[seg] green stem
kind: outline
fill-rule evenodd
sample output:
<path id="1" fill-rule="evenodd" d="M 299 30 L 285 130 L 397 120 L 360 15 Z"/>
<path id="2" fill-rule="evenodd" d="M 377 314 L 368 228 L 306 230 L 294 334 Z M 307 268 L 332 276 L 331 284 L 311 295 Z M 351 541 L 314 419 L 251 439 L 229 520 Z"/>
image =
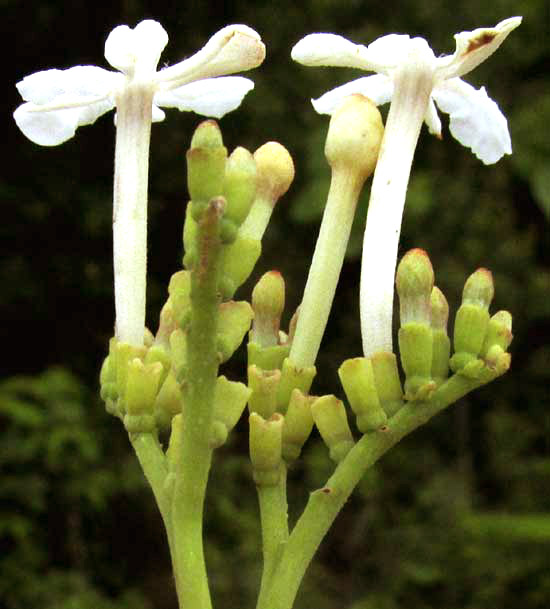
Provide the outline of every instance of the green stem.
<path id="1" fill-rule="evenodd" d="M 176 477 L 172 510 L 175 553 L 175 572 L 181 609 L 211 609 L 211 604 L 204 555 L 202 529 L 204 500 L 212 456 L 210 437 L 213 416 L 214 392 L 218 369 L 217 331 L 218 321 L 218 265 L 220 250 L 219 221 L 223 208 L 218 200 L 212 200 L 198 224 L 198 253 L 197 262 L 192 272 L 191 287 L 191 317 L 187 340 L 187 378 L 184 388 L 184 400 L 181 453 L 176 469 Z"/>
<path id="2" fill-rule="evenodd" d="M 304 574 L 321 542 L 337 515 L 368 468 L 401 439 L 426 422 L 436 414 L 474 389 L 496 378 L 500 374 L 485 368 L 480 379 L 471 379 L 455 374 L 436 391 L 429 402 L 416 402 L 408 403 L 391 418 L 383 429 L 365 434 L 338 466 L 324 488 L 311 493 L 307 506 L 292 532 L 266 589 L 261 592 L 256 609 L 291 609 Z"/>
<path id="3" fill-rule="evenodd" d="M 145 476 L 153 492 L 155 499 L 163 520 L 167 536 L 171 558 L 175 570 L 175 560 L 173 531 L 171 514 L 172 506 L 171 507 L 172 494 L 166 483 L 167 477 L 169 472 L 165 455 L 156 435 L 152 433 L 132 433 L 128 435 Z"/>
<path id="4" fill-rule="evenodd" d="M 289 357 L 293 364 L 300 368 L 314 365 L 328 319 L 345 255 L 358 199 L 364 180 L 359 178 L 354 171 L 337 167 L 333 171 L 330 189 L 301 305 L 296 330 Z"/>
<path id="5" fill-rule="evenodd" d="M 257 486 L 260 509 L 263 547 L 263 568 L 260 592 L 267 586 L 288 539 L 289 534 L 288 527 L 288 512 L 286 490 L 286 466 L 283 462 L 281 466 L 281 476 L 279 484 L 273 486 L 261 485 Z"/>

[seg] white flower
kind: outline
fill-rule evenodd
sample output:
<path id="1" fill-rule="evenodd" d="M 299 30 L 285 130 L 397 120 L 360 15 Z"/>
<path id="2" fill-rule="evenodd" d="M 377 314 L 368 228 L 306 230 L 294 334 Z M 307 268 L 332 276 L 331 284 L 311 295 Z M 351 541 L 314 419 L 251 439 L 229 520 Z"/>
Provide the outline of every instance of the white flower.
<path id="1" fill-rule="evenodd" d="M 407 35 L 391 34 L 380 38 L 367 46 L 357 45 L 340 36 L 332 34 L 312 34 L 299 41 L 292 50 L 292 58 L 305 65 L 354 67 L 379 73 L 375 75 L 357 79 L 330 91 L 312 102 L 318 113 L 331 115 L 343 98 L 354 93 L 360 93 L 380 105 L 392 100 L 395 90 L 395 80 L 398 74 L 403 71 L 413 74 L 416 67 L 429 73 L 430 98 L 424 119 L 431 133 L 441 138 L 441 124 L 434 103 L 443 111 L 450 115 L 450 131 L 459 142 L 470 148 L 479 159 L 488 164 L 496 162 L 505 154 L 511 154 L 511 143 L 506 120 L 495 102 L 488 97 L 484 87 L 476 89 L 459 78 L 474 69 L 495 51 L 511 31 L 521 23 L 521 17 L 513 17 L 503 21 L 493 28 L 480 28 L 470 32 L 455 34 L 456 48 L 454 55 L 436 57 L 424 38 L 411 38 Z"/>
<path id="2" fill-rule="evenodd" d="M 168 38 L 161 24 L 147 19 L 132 29 L 125 25 L 116 27 L 107 38 L 105 45 L 105 58 L 119 73 L 92 66 L 78 66 L 64 70 L 55 69 L 38 72 L 23 79 L 16 87 L 26 102 L 13 113 L 16 123 L 25 135 L 36 143 L 47 146 L 58 145 L 71 138 L 79 126 L 93 123 L 99 116 L 116 107 L 116 128 L 113 227 L 114 272 L 116 320 L 115 335 L 119 341 L 138 346 L 143 344 L 145 321 L 148 165 L 151 122 L 163 120 L 164 114 L 159 106 L 190 110 L 208 116 L 219 117 L 239 106 L 244 96 L 254 85 L 246 78 L 220 76 L 257 67 L 265 58 L 265 48 L 258 34 L 244 24 L 227 26 L 214 35 L 198 53 L 175 65 L 157 71 L 157 65 Z"/>
<path id="3" fill-rule="evenodd" d="M 139 82 L 153 92 L 152 121 L 163 121 L 164 113 L 158 106 L 175 107 L 183 111 L 194 111 L 202 115 L 219 118 L 239 106 L 245 94 L 255 86 L 251 80 L 241 77 L 218 77 L 258 66 L 265 56 L 265 48 L 256 32 L 245 25 L 230 25 L 217 32 L 197 54 L 175 65 L 156 71 L 161 53 L 168 41 L 168 35 L 157 21 L 145 20 L 132 29 L 125 25 L 118 26 L 109 35 L 105 44 L 105 58 L 119 73 L 93 66 L 77 66 L 64 70 L 52 69 L 39 72 L 26 77 L 16 85 L 25 102 L 13 113 L 16 123 L 24 134 L 35 143 L 46 146 L 58 145 L 73 137 L 77 127 L 93 123 L 98 117 L 117 106 L 117 98 L 130 84 Z"/>
<path id="4" fill-rule="evenodd" d="M 367 357 L 379 351 L 392 351 L 392 321 L 394 280 L 401 223 L 411 166 L 422 123 L 426 122 L 430 131 L 441 138 L 441 124 L 435 106 L 450 114 L 450 131 L 458 141 L 467 146 L 486 164 L 493 163 L 512 151 L 506 119 L 495 102 L 488 98 L 484 88 L 477 90 L 459 78 L 487 59 L 521 22 L 521 17 L 514 17 L 503 21 L 493 28 L 481 28 L 455 35 L 456 49 L 454 55 L 436 57 L 425 39 L 393 34 L 378 39 L 366 47 L 354 44 L 342 37 L 331 34 L 312 34 L 299 41 L 292 50 L 292 58 L 305 65 L 354 67 L 377 72 L 374 76 L 364 77 L 332 90 L 313 102 L 317 112 L 331 114 L 346 96 L 358 93 L 370 98 L 377 104 L 391 102 L 378 161 L 372 185 L 363 245 L 360 293 L 361 327 L 364 353 Z"/>

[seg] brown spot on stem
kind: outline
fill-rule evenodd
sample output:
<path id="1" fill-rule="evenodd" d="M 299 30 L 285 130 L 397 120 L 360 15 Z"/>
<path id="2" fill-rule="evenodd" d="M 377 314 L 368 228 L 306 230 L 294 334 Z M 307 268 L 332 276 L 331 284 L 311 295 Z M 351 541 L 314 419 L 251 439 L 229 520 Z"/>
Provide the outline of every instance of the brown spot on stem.
<path id="1" fill-rule="evenodd" d="M 382 425 L 378 430 L 379 432 L 386 433 L 389 431 L 389 427 L 386 425 Z"/>
<path id="2" fill-rule="evenodd" d="M 331 494 L 332 490 L 332 489 L 328 487 L 323 487 L 325 488 L 320 489 L 320 493 L 321 492 L 328 495 L 329 494 Z"/>
<path id="3" fill-rule="evenodd" d="M 483 32 L 475 38 L 470 41 L 466 50 L 466 54 L 470 53 L 492 42 L 497 35 L 497 32 Z"/>

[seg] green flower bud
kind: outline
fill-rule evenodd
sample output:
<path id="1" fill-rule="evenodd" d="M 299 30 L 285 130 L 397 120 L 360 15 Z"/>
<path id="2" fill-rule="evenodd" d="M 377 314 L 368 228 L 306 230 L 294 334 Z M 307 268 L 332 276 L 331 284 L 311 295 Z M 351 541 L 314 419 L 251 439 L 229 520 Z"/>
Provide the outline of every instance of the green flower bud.
<path id="1" fill-rule="evenodd" d="M 400 355 L 406 378 L 405 385 L 405 399 L 410 400 L 426 399 L 434 391 L 436 386 L 431 377 L 431 372 L 433 356 L 433 340 L 431 326 L 431 295 L 434 283 L 434 272 L 427 253 L 423 250 L 418 248 L 407 252 L 399 264 L 396 275 L 396 285 L 399 296 L 401 324 L 398 335 Z"/>
<path id="2" fill-rule="evenodd" d="M 263 347 L 269 347 L 278 344 L 279 335 L 280 319 L 284 309 L 285 297 L 285 284 L 282 275 L 277 271 L 271 271 L 264 274 L 257 283 L 252 292 L 252 308 L 254 312 L 254 316 L 248 341 L 256 343 Z"/>
<path id="3" fill-rule="evenodd" d="M 166 429 L 170 427 L 173 418 L 177 415 L 182 412 L 183 404 L 183 397 L 180 384 L 176 380 L 175 374 L 171 371 L 167 376 L 162 384 L 155 401 L 155 416 L 159 428 Z"/>
<path id="4" fill-rule="evenodd" d="M 218 349 L 220 356 L 220 361 L 225 362 L 230 358 L 242 342 L 245 335 L 249 330 L 253 315 L 253 310 L 249 303 L 245 301 L 228 301 L 220 304 L 219 309 L 220 314 L 218 324 Z"/>
<path id="5" fill-rule="evenodd" d="M 332 395 L 328 395 L 315 399 L 311 405 L 311 410 L 314 421 L 321 435 L 323 440 L 329 449 L 331 459 L 338 463 L 344 458 L 354 445 L 354 442 L 348 422 L 345 408 L 342 402 Z"/>
<path id="6" fill-rule="evenodd" d="M 282 456 L 282 431 L 284 418 L 276 412 L 268 421 L 256 413 L 252 413 L 249 418 L 250 432 L 250 456 L 252 464 L 254 482 L 260 486 L 274 486 L 279 483 L 281 474 Z"/>
<path id="7" fill-rule="evenodd" d="M 472 274 L 466 281 L 463 292 L 462 303 L 456 315 L 454 331 L 454 347 L 455 353 L 450 361 L 451 369 L 455 372 L 460 372 L 469 376 L 475 376 L 481 371 L 483 364 L 477 361 L 484 343 L 489 322 L 489 315 L 488 308 L 494 294 L 494 286 L 491 273 L 487 269 L 481 268 Z"/>
<path id="8" fill-rule="evenodd" d="M 288 189 L 294 177 L 294 167 L 291 157 L 284 147 L 275 142 L 269 142 L 260 147 L 254 154 L 257 170 L 257 188 L 255 200 L 239 231 L 239 236 L 260 242 L 263 236 L 277 201 Z"/>
<path id="9" fill-rule="evenodd" d="M 256 193 L 256 177 L 257 173 L 256 164 L 254 158 L 250 152 L 244 148 L 238 146 L 229 157 L 226 164 L 223 194 L 227 202 L 227 206 L 225 212 L 225 218 L 231 220 L 237 227 L 241 225 L 249 212 Z"/>
<path id="10" fill-rule="evenodd" d="M 211 446 L 216 448 L 224 444 L 227 439 L 228 435 L 235 426 L 240 418 L 252 391 L 245 385 L 241 383 L 229 381 L 225 376 L 219 376 L 216 381 L 214 400 L 213 423 Z"/>
<path id="11" fill-rule="evenodd" d="M 289 188 L 294 178 L 295 172 L 294 165 L 291 157 L 287 150 L 280 144 L 272 141 L 266 143 L 257 149 L 253 155 L 257 168 L 257 193 L 259 198 L 267 201 L 271 201 L 273 206 L 279 198 L 285 194 Z"/>
<path id="12" fill-rule="evenodd" d="M 399 297 L 401 326 L 414 322 L 429 325 L 431 321 L 431 308 L 430 304 L 431 294 L 434 284 L 434 272 L 428 256 L 424 250 L 417 248 L 406 253 L 399 263 L 396 274 L 396 286 Z"/>
<path id="13" fill-rule="evenodd" d="M 116 342 L 114 345 L 114 352 L 116 371 L 116 381 L 117 391 L 119 398 L 119 402 L 118 406 L 121 412 L 125 412 L 126 408 L 126 392 L 129 364 L 133 359 L 143 359 L 146 352 L 146 347 L 137 347 L 126 343 Z"/>
<path id="14" fill-rule="evenodd" d="M 392 417 L 403 405 L 403 393 L 399 376 L 396 357 L 392 352 L 377 352 L 370 358 L 372 366 L 378 396 L 380 404 L 388 417 Z"/>
<path id="15" fill-rule="evenodd" d="M 304 445 L 311 433 L 313 425 L 313 417 L 311 411 L 311 405 L 314 399 L 312 396 L 306 396 L 298 389 L 294 389 L 291 394 L 287 412 L 284 417 L 284 422 L 282 434 L 282 454 L 285 461 L 292 462 L 298 458 Z"/>
<path id="16" fill-rule="evenodd" d="M 374 103 L 369 99 L 357 93 L 346 98 L 338 107 L 331 117 L 325 148 L 325 155 L 332 169 L 343 168 L 347 171 L 353 170 L 363 181 L 373 173 L 376 164 L 384 130 L 380 112 Z"/>
<path id="17" fill-rule="evenodd" d="M 284 359 L 288 357 L 290 349 L 290 345 L 275 345 L 268 347 L 262 347 L 254 342 L 249 342 L 247 346 L 248 356 L 248 365 L 254 365 L 263 370 L 268 370 L 281 369 Z"/>
<path id="18" fill-rule="evenodd" d="M 277 406 L 277 412 L 286 413 L 292 391 L 296 388 L 306 395 L 308 393 L 316 373 L 315 366 L 309 366 L 301 368 L 294 365 L 288 357 L 283 362 L 281 374 L 281 378 L 278 389 Z"/>
<path id="19" fill-rule="evenodd" d="M 252 272 L 257 261 L 261 253 L 261 241 L 243 236 L 239 234 L 234 242 L 222 249 L 220 262 L 221 268 L 220 289 L 223 300 L 227 300 L 233 297 L 236 291 L 248 278 Z"/>
<path id="20" fill-rule="evenodd" d="M 503 351 L 507 350 L 512 341 L 512 317 L 509 312 L 504 310 L 498 312 L 491 317 L 488 325 L 487 332 L 481 353 L 482 357 L 486 356 L 490 349 L 496 345 L 498 345 Z"/>
<path id="21" fill-rule="evenodd" d="M 188 188 L 192 202 L 205 204 L 211 199 L 222 194 L 227 154 L 227 150 L 223 145 L 221 133 L 216 122 L 212 120 L 208 120 L 201 123 L 197 128 L 193 136 L 190 149 L 187 153 L 187 174 Z"/>
<path id="22" fill-rule="evenodd" d="M 150 414 L 153 412 L 155 400 L 158 392 L 160 380 L 163 370 L 162 365 L 158 362 L 146 365 L 140 359 L 136 358 L 128 362 L 128 366 L 125 397 L 127 414 L 134 415 Z"/>
<path id="23" fill-rule="evenodd" d="M 140 359 L 136 358 L 128 362 L 125 396 L 126 413 L 124 417 L 124 425 L 129 433 L 150 433 L 156 428 L 155 419 L 153 414 L 155 399 L 158 391 L 160 378 L 163 370 L 162 365 L 158 362 L 145 365 Z"/>
<path id="24" fill-rule="evenodd" d="M 446 298 L 439 288 L 434 286 L 431 296 L 431 321 L 433 341 L 433 355 L 431 373 L 433 379 L 437 387 L 447 379 L 449 373 L 450 345 L 450 340 L 447 333 L 447 325 L 449 313 L 449 307 Z"/>
<path id="25" fill-rule="evenodd" d="M 505 311 L 499 311 L 490 318 L 486 337 L 481 354 L 485 360 L 488 367 L 495 371 L 500 375 L 507 371 L 510 368 L 511 358 L 510 354 L 506 352 L 513 338 L 512 331 L 512 318 L 509 312 Z"/>
<path id="26" fill-rule="evenodd" d="M 173 313 L 172 303 L 170 299 L 168 299 L 161 310 L 159 321 L 159 327 L 153 344 L 168 353 L 170 352 L 170 334 L 179 327 Z"/>
<path id="27" fill-rule="evenodd" d="M 172 315 L 180 327 L 184 328 L 189 319 L 191 304 L 191 272 L 187 270 L 183 270 L 175 273 L 171 277 L 168 289 L 169 297 L 172 304 Z"/>
<path id="28" fill-rule="evenodd" d="M 254 365 L 248 366 L 248 384 L 251 391 L 248 402 L 250 412 L 256 412 L 266 419 L 270 417 L 275 413 L 277 406 L 278 387 L 281 379 L 281 372 L 278 370 L 263 370 Z"/>
<path id="29" fill-rule="evenodd" d="M 372 364 L 369 358 L 360 357 L 344 361 L 338 371 L 341 382 L 351 407 L 357 418 L 357 427 L 363 433 L 379 429 L 387 423 L 387 416 L 380 404 L 376 387 Z"/>

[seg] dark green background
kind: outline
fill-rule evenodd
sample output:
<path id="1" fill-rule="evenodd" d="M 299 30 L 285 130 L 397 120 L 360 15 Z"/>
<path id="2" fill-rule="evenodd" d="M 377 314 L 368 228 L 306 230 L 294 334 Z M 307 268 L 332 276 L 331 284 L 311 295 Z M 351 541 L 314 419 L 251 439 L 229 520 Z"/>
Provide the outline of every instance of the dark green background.
<path id="1" fill-rule="evenodd" d="M 371 470 L 335 524 L 308 575 L 296 605 L 298 609 L 494 609 L 542 609 L 550 605 L 550 446 L 549 442 L 550 314 L 550 155 L 549 6 L 546 0 L 442 3 L 424 1 L 372 2 L 322 0 L 301 2 L 114 2 L 107 8 L 91 2 L 2 2 L 7 100 L 4 117 L 0 283 L 4 354 L 0 392 L 0 604 L 10 609 L 168 609 L 176 606 L 162 526 L 119 422 L 106 415 L 97 397 L 97 375 L 113 326 L 111 210 L 114 133 L 112 113 L 79 130 L 75 138 L 56 148 L 41 148 L 28 141 L 16 128 L 10 115 L 20 102 L 14 84 L 33 71 L 84 64 L 106 66 L 103 41 L 114 26 L 151 17 L 162 22 L 171 39 L 160 61 L 172 64 L 198 50 L 212 33 L 230 22 L 246 23 L 260 32 L 268 50 L 263 66 L 248 74 L 257 84 L 239 110 L 221 120 L 226 146 L 255 149 L 267 140 L 278 140 L 292 152 L 297 172 L 295 184 L 277 207 L 254 278 L 274 267 L 287 279 L 287 321 L 301 298 L 330 177 L 322 152 L 328 119 L 313 112 L 309 99 L 362 74 L 355 70 L 301 67 L 290 60 L 290 47 L 308 32 L 330 31 L 365 44 L 391 31 L 425 36 L 436 54 L 453 52 L 453 33 L 491 24 L 520 13 L 525 20 L 495 55 L 464 79 L 477 86 L 485 85 L 508 119 L 515 153 L 486 168 L 448 134 L 446 118 L 443 143 L 422 132 L 415 160 L 402 231 L 401 253 L 414 246 L 428 250 L 439 283 L 455 312 L 465 278 L 480 265 L 492 269 L 497 284 L 493 311 L 505 308 L 514 315 L 513 365 L 509 375 L 468 397 L 404 441 Z M 246 456 L 246 425 L 244 420 L 216 458 L 207 512 L 207 557 L 216 607 L 251 608 L 259 576 L 259 533 L 256 501 Z M 179 267 L 182 223 L 186 198 L 184 154 L 199 116 L 168 110 L 165 122 L 153 126 L 150 169 L 148 323 L 154 330 L 169 278 Z M 315 393 L 341 392 L 335 371 L 344 358 L 360 355 L 358 296 L 361 225 L 358 221 L 319 359 Z M 302 462 L 291 475 L 291 516 L 304 506 L 308 491 L 323 483 L 332 468 L 323 444 L 311 439 Z M 235 379 L 242 378 L 245 362 L 241 352 L 224 372 Z M 358 216 L 364 219 L 368 197 L 367 187 Z M 248 299 L 252 281 L 238 293 Z"/>

